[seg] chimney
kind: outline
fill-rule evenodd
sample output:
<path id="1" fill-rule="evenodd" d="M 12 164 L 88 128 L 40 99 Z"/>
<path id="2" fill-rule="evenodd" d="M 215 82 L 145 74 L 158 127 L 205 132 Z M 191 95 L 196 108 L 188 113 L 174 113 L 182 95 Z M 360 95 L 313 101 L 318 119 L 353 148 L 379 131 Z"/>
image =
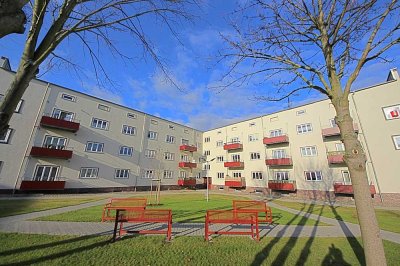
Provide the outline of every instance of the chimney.
<path id="1" fill-rule="evenodd" d="M 400 80 L 399 74 L 396 68 L 393 68 L 392 70 L 391 68 L 388 76 L 387 81 Z"/>
<path id="2" fill-rule="evenodd" d="M 0 68 L 2 68 L 6 70 L 11 71 L 11 67 L 9 61 L 9 59 L 3 56 L 1 56 L 0 59 Z"/>

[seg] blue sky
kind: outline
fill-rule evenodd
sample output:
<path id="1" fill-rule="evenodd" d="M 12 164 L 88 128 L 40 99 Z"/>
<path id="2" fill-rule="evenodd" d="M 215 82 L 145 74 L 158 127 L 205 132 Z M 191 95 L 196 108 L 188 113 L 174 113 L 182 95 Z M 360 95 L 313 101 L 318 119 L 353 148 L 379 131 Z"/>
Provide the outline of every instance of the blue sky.
<path id="1" fill-rule="evenodd" d="M 258 86 L 247 86 L 227 88 L 222 91 L 209 88 L 217 84 L 226 66 L 222 63 L 217 62 L 216 52 L 224 46 L 219 33 L 229 34 L 232 30 L 227 22 L 229 14 L 233 11 L 236 5 L 235 1 L 208 1 L 201 10 L 196 10 L 197 17 L 191 22 L 182 22 L 177 28 L 179 34 L 178 39 L 174 37 L 160 24 L 154 24 L 152 20 L 146 21 L 143 25 L 156 49 L 167 65 L 172 78 L 183 88 L 182 92 L 166 81 L 151 59 L 142 56 L 142 50 L 137 43 L 123 35 L 111 35 L 115 43 L 126 53 L 137 58 L 133 64 L 114 57 L 105 51 L 101 52 L 103 62 L 109 76 L 114 81 L 113 85 L 102 87 L 97 84 L 88 54 L 83 52 L 82 46 L 73 40 L 67 40 L 55 51 L 59 54 L 69 58 L 81 65 L 80 76 L 71 69 L 63 65 L 54 67 L 39 78 L 80 91 L 142 111 L 202 130 L 206 130 L 238 121 L 287 108 L 288 102 L 276 103 L 254 101 L 253 96 L 273 86 L 266 81 Z M 354 86 L 356 88 L 368 86 L 385 81 L 389 69 L 395 67 L 399 60 L 398 56 L 396 61 L 388 64 L 378 63 L 366 66 Z M 0 55 L 5 56 L 10 59 L 13 70 L 17 68 L 25 39 L 24 35 L 12 35 L 0 40 Z M 301 105 L 324 97 L 316 93 L 307 93 L 291 99 L 291 106 Z"/>

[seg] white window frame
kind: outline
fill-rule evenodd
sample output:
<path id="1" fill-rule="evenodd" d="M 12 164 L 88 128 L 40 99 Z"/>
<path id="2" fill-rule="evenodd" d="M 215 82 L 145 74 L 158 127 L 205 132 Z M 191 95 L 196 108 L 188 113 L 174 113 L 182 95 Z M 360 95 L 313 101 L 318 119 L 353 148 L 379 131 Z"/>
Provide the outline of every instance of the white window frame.
<path id="1" fill-rule="evenodd" d="M 392 139 L 396 150 L 400 150 L 400 135 L 396 135 L 392 136 Z"/>
<path id="2" fill-rule="evenodd" d="M 148 139 L 153 140 L 157 140 L 158 138 L 158 132 L 152 131 L 148 131 Z"/>
<path id="3" fill-rule="evenodd" d="M 133 113 L 128 112 L 127 115 L 128 118 L 132 119 L 136 119 L 137 117 L 137 115 Z"/>
<path id="4" fill-rule="evenodd" d="M 300 147 L 300 150 L 302 157 L 313 157 L 318 155 L 317 147 L 315 146 L 303 146 L 305 147 Z"/>
<path id="5" fill-rule="evenodd" d="M 175 159 L 175 153 L 168 152 L 164 152 L 164 159 L 168 161 L 174 161 Z"/>
<path id="6" fill-rule="evenodd" d="M 170 143 L 171 144 L 175 143 L 175 136 L 170 135 L 166 135 L 166 141 L 165 139 L 166 143 Z"/>
<path id="7" fill-rule="evenodd" d="M 82 167 L 80 170 L 79 178 L 86 179 L 94 179 L 98 178 L 98 174 L 99 168 L 95 167 Z"/>
<path id="8" fill-rule="evenodd" d="M 169 125 L 169 129 L 174 130 L 175 130 L 175 126 L 173 125 Z"/>
<path id="9" fill-rule="evenodd" d="M 172 179 L 173 177 L 174 171 L 170 170 L 164 170 L 163 173 L 163 179 Z"/>
<path id="10" fill-rule="evenodd" d="M 271 138 L 272 137 L 276 137 L 284 135 L 283 134 L 283 133 L 282 129 L 273 129 L 275 130 L 270 130 L 269 134 Z"/>
<path id="11" fill-rule="evenodd" d="M 289 171 L 276 171 L 275 173 L 274 171 L 274 176 L 275 180 L 282 181 L 289 180 Z"/>
<path id="12" fill-rule="evenodd" d="M 303 115 L 307 112 L 305 111 L 307 110 L 304 109 L 296 111 L 296 115 L 298 116 Z"/>
<path id="13" fill-rule="evenodd" d="M 56 165 L 36 165 L 33 177 L 32 178 L 33 181 L 53 181 L 58 178 L 59 169 L 60 167 Z M 41 176 L 37 176 L 38 174 L 39 168 L 43 168 Z M 50 175 L 45 176 L 46 170 L 44 169 L 49 168 L 51 169 L 47 172 Z M 53 171 L 55 168 L 55 173 Z M 54 173 L 54 177 L 52 174 Z"/>
<path id="14" fill-rule="evenodd" d="M 351 184 L 351 180 L 350 173 L 348 170 L 342 170 L 341 173 L 343 182 L 345 183 L 343 184 Z"/>
<path id="15" fill-rule="evenodd" d="M 155 170 L 149 169 L 145 169 L 147 170 L 143 170 L 142 178 L 145 179 L 153 179 L 155 176 Z"/>
<path id="16" fill-rule="evenodd" d="M 157 154 L 157 151 L 155 150 L 146 149 L 145 152 L 145 157 L 151 159 L 155 159 Z"/>
<path id="17" fill-rule="evenodd" d="M 296 128 L 297 134 L 305 134 L 313 131 L 312 124 L 310 123 L 306 123 L 302 124 L 296 125 Z"/>
<path id="18" fill-rule="evenodd" d="M 115 169 L 115 174 L 114 178 L 117 179 L 129 179 L 130 169 Z"/>
<path id="19" fill-rule="evenodd" d="M 127 125 L 123 125 L 122 128 L 122 134 L 127 135 L 136 135 L 136 127 Z"/>
<path id="20" fill-rule="evenodd" d="M 224 156 L 217 156 L 216 158 L 216 162 L 224 162 Z"/>
<path id="21" fill-rule="evenodd" d="M 190 157 L 186 154 L 181 154 L 181 162 L 190 162 Z"/>
<path id="22" fill-rule="evenodd" d="M 218 140 L 216 143 L 216 147 L 222 147 L 224 144 L 223 140 Z"/>
<path id="23" fill-rule="evenodd" d="M 286 158 L 288 157 L 285 149 L 275 149 L 277 150 L 272 150 L 272 158 L 275 159 L 279 159 Z"/>
<path id="24" fill-rule="evenodd" d="M 204 152 L 204 156 L 210 156 L 211 153 L 210 150 L 205 150 Z"/>
<path id="25" fill-rule="evenodd" d="M 260 152 L 251 152 L 250 155 L 250 160 L 259 160 L 261 159 L 261 155 Z"/>
<path id="26" fill-rule="evenodd" d="M 104 151 L 104 143 L 97 142 L 91 141 L 87 141 L 85 148 L 86 153 L 87 152 L 96 153 L 103 153 Z"/>
<path id="27" fill-rule="evenodd" d="M 187 178 L 187 176 L 188 176 L 186 171 L 180 171 L 179 177 L 182 178 Z"/>
<path id="28" fill-rule="evenodd" d="M 251 172 L 252 178 L 254 180 L 263 180 L 263 176 L 261 171 L 254 171 L 256 172 Z"/>
<path id="29" fill-rule="evenodd" d="M 240 159 L 240 154 L 233 154 L 231 155 L 232 161 L 233 162 L 241 162 Z"/>
<path id="30" fill-rule="evenodd" d="M 120 156 L 130 156 L 130 158 L 133 154 L 133 147 L 125 146 L 120 146 L 119 153 Z"/>
<path id="31" fill-rule="evenodd" d="M 223 179 L 225 175 L 224 172 L 218 172 L 217 175 L 218 180 L 219 179 Z"/>
<path id="32" fill-rule="evenodd" d="M 109 112 L 110 111 L 110 107 L 106 105 L 102 104 L 98 104 L 98 109 Z"/>
<path id="33" fill-rule="evenodd" d="M 240 141 L 239 137 L 234 137 L 230 139 L 230 143 L 240 143 Z"/>
<path id="34" fill-rule="evenodd" d="M 211 138 L 209 137 L 205 137 L 204 140 L 204 142 L 210 142 Z"/>
<path id="35" fill-rule="evenodd" d="M 335 118 L 331 118 L 333 119 L 329 119 L 330 126 L 333 127 L 337 127 L 338 126 L 335 120 Z"/>
<path id="36" fill-rule="evenodd" d="M 0 144 L 9 144 L 13 129 L 9 128 L 5 133 L 6 134 L 0 135 Z"/>
<path id="37" fill-rule="evenodd" d="M 153 119 L 151 119 L 150 123 L 154 125 L 158 125 L 158 121 Z"/>
<path id="38" fill-rule="evenodd" d="M 259 136 L 258 133 L 256 133 L 248 135 L 248 141 L 250 142 L 254 142 L 259 140 Z"/>
<path id="39" fill-rule="evenodd" d="M 108 130 L 109 126 L 109 121 L 97 118 L 92 118 L 91 125 L 92 128 L 94 128 L 102 130 Z"/>
<path id="40" fill-rule="evenodd" d="M 181 144 L 184 145 L 189 145 L 189 140 L 185 139 L 182 138 L 181 140 Z"/>
<path id="41" fill-rule="evenodd" d="M 242 172 L 233 172 L 232 175 L 234 178 L 241 178 L 242 176 Z"/>
<path id="42" fill-rule="evenodd" d="M 63 93 L 62 93 L 61 97 L 64 101 L 65 100 L 73 102 L 76 102 L 76 96 L 71 95 Z"/>
<path id="43" fill-rule="evenodd" d="M 14 112 L 16 113 L 20 113 L 21 112 L 24 101 L 24 100 L 21 99 L 18 103 L 16 107 Z"/>
<path id="44" fill-rule="evenodd" d="M 305 180 L 307 181 L 314 182 L 314 181 L 318 182 L 323 180 L 323 178 L 322 171 L 306 171 L 304 172 L 305 176 Z"/>
<path id="45" fill-rule="evenodd" d="M 345 148 L 344 143 L 340 142 L 341 143 L 335 143 L 336 152 L 337 151 L 345 151 Z"/>
<path id="46" fill-rule="evenodd" d="M 43 143 L 42 147 L 56 149 L 63 149 L 66 147 L 67 143 L 67 138 L 61 137 L 56 136 L 46 135 L 43 141 Z M 48 141 L 49 140 L 51 141 Z"/>
<path id="47" fill-rule="evenodd" d="M 51 117 L 62 120 L 67 121 L 73 121 L 75 114 L 75 113 L 59 109 L 58 108 L 54 108 Z"/>

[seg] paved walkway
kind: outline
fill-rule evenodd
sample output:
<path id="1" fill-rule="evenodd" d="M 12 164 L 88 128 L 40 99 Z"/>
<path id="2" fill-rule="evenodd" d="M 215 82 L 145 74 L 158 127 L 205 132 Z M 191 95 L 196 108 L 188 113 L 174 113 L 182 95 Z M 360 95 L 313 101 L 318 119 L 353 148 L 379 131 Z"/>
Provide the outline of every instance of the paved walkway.
<path id="1" fill-rule="evenodd" d="M 113 223 L 87 222 L 63 222 L 41 221 L 30 221 L 31 219 L 68 212 L 103 204 L 108 200 L 104 199 L 98 201 L 60 208 L 0 218 L 0 232 L 10 232 L 59 235 L 112 235 Z M 316 221 L 316 223 L 321 222 L 331 225 L 325 226 L 276 225 L 261 224 L 260 228 L 260 235 L 270 237 L 360 237 L 360 230 L 358 225 L 312 214 L 292 209 L 270 202 L 269 205 L 287 212 Z M 204 223 L 173 223 L 173 237 L 186 236 L 204 236 Z M 400 244 L 400 234 L 390 232 L 381 230 L 383 239 L 389 240 L 396 243 Z M 137 224 L 127 227 L 132 230 L 143 230 L 164 227 L 164 225 L 144 224 Z M 241 226 L 234 226 L 214 225 L 213 229 L 236 230 Z"/>

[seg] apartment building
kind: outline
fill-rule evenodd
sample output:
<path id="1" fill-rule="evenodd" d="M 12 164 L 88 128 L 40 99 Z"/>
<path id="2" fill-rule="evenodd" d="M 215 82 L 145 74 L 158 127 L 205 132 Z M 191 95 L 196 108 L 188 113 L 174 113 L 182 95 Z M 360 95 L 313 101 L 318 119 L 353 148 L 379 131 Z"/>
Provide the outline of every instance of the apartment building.
<path id="1" fill-rule="evenodd" d="M 161 186 L 170 187 L 178 186 L 179 180 L 191 177 L 201 178 L 201 168 L 197 163 L 202 152 L 202 132 L 173 122 L 53 84 L 34 79 L 24 95 L 10 123 L 10 130 L 0 138 L 0 190 L 7 192 L 17 190 L 27 191 L 40 190 L 89 191 L 132 190 L 148 188 L 157 179 L 161 179 Z M 12 71 L 0 69 L 0 95 L 4 92 L 14 75 Z M 202 179 L 197 183 L 201 184 Z"/>
<path id="2" fill-rule="evenodd" d="M 10 130 L 0 138 L 0 192 L 52 190 L 72 192 L 148 189 L 154 179 L 160 179 L 163 189 L 196 184 L 202 185 L 205 176 L 210 176 L 212 189 L 232 190 L 287 195 L 296 197 L 321 198 L 350 197 L 353 193 L 349 171 L 343 161 L 344 146 L 341 141 L 340 132 L 334 120 L 335 111 L 329 100 L 323 100 L 203 132 L 157 117 L 57 85 L 34 79 L 25 93 L 10 123 Z M 400 182 L 397 177 L 400 171 L 400 79 L 397 70 L 391 70 L 385 83 L 352 92 L 349 99 L 355 129 L 367 155 L 367 171 L 372 195 L 379 200 L 400 200 Z M 0 95 L 4 93 L 15 74 L 9 70 L 8 61 L 2 58 L 0 72 Z"/>
<path id="3" fill-rule="evenodd" d="M 231 189 L 284 194 L 297 197 L 308 198 L 332 199 L 339 196 L 351 196 L 353 192 L 349 171 L 343 161 L 344 147 L 340 135 L 340 131 L 335 122 L 335 110 L 329 100 L 321 100 L 313 103 L 266 115 L 204 132 L 203 149 L 210 162 L 206 167 L 213 179 L 212 184 L 214 189 Z M 400 80 L 396 70 L 391 70 L 386 82 L 351 93 L 349 100 L 352 116 L 354 120 L 354 130 L 367 153 L 367 169 L 371 193 L 377 199 L 400 199 L 400 184 L 399 179 L 400 165 Z"/>

